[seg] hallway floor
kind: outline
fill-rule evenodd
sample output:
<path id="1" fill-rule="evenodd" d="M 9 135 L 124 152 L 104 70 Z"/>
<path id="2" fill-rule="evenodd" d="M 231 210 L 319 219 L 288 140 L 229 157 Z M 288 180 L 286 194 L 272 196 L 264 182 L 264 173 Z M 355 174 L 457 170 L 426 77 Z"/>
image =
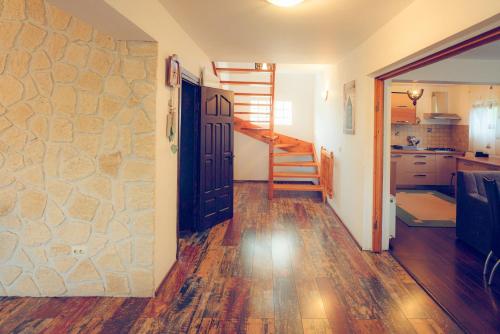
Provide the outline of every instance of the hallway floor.
<path id="1" fill-rule="evenodd" d="M 375 255 L 368 252 L 361 252 L 329 208 L 320 202 L 319 198 L 278 194 L 272 202 L 267 201 L 267 186 L 262 183 L 236 183 L 235 188 L 235 216 L 232 223 L 226 222 L 205 233 L 196 234 L 182 240 L 179 260 L 160 289 L 157 297 L 150 299 L 128 298 L 0 298 L 0 333 L 237 333 L 241 332 L 258 333 L 460 333 L 459 329 L 389 254 Z"/>

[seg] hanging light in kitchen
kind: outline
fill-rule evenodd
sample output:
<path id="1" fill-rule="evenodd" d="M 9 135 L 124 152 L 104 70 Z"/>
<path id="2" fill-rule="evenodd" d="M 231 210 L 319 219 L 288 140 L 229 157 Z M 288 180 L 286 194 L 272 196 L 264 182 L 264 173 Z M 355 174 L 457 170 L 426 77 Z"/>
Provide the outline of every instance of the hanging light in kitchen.
<path id="1" fill-rule="evenodd" d="M 414 106 L 416 106 L 417 100 L 418 100 L 422 97 L 424 90 L 425 89 L 410 89 L 412 90 L 407 90 L 407 92 L 406 92 L 408 96 L 412 101 Z"/>

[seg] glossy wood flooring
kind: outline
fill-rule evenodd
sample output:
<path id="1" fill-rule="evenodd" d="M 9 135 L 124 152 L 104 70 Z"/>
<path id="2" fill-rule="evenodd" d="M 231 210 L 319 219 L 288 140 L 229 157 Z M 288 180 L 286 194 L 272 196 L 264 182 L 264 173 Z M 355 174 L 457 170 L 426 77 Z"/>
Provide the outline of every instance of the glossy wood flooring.
<path id="1" fill-rule="evenodd" d="M 388 253 L 377 255 L 359 250 L 344 228 L 334 217 L 330 209 L 314 197 L 277 196 L 272 202 L 267 201 L 266 185 L 258 183 L 237 183 L 235 187 L 235 216 L 232 223 L 227 222 L 207 232 L 193 235 L 183 240 L 179 260 L 160 289 L 157 297 L 150 299 L 124 298 L 5 298 L 0 301 L 0 333 L 256 333 L 460 333 L 458 328 Z"/>
<path id="2" fill-rule="evenodd" d="M 455 228 L 441 228 L 409 227 L 401 221 L 397 221 L 396 230 L 396 239 L 391 241 L 393 255 L 434 297 L 469 333 L 500 333 L 500 275 L 496 276 L 492 286 L 488 287 L 484 282 L 482 273 L 485 257 L 461 241 L 456 239 Z"/>

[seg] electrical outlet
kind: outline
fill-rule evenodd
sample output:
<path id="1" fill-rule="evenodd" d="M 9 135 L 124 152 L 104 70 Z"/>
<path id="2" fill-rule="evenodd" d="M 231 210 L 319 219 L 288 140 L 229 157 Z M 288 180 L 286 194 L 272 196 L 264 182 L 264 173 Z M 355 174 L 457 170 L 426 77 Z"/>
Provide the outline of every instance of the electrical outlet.
<path id="1" fill-rule="evenodd" d="M 82 257 L 86 255 L 87 251 L 87 247 L 85 246 L 73 246 L 72 248 L 72 252 L 73 256 L 78 257 Z"/>

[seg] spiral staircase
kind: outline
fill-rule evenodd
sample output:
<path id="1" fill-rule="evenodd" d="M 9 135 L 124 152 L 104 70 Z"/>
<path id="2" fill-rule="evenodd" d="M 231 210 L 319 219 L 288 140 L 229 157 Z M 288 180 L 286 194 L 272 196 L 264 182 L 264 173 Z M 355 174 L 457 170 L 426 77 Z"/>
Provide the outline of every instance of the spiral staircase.
<path id="1" fill-rule="evenodd" d="M 212 62 L 214 74 L 218 77 L 223 88 L 234 91 L 234 130 L 269 145 L 269 159 L 268 198 L 272 199 L 276 191 L 307 192 L 320 192 L 324 202 L 326 195 L 325 187 L 321 183 L 320 162 L 317 157 L 316 151 L 313 143 L 296 138 L 274 131 L 275 101 L 276 65 L 263 63 L 241 64 L 218 63 Z"/>

